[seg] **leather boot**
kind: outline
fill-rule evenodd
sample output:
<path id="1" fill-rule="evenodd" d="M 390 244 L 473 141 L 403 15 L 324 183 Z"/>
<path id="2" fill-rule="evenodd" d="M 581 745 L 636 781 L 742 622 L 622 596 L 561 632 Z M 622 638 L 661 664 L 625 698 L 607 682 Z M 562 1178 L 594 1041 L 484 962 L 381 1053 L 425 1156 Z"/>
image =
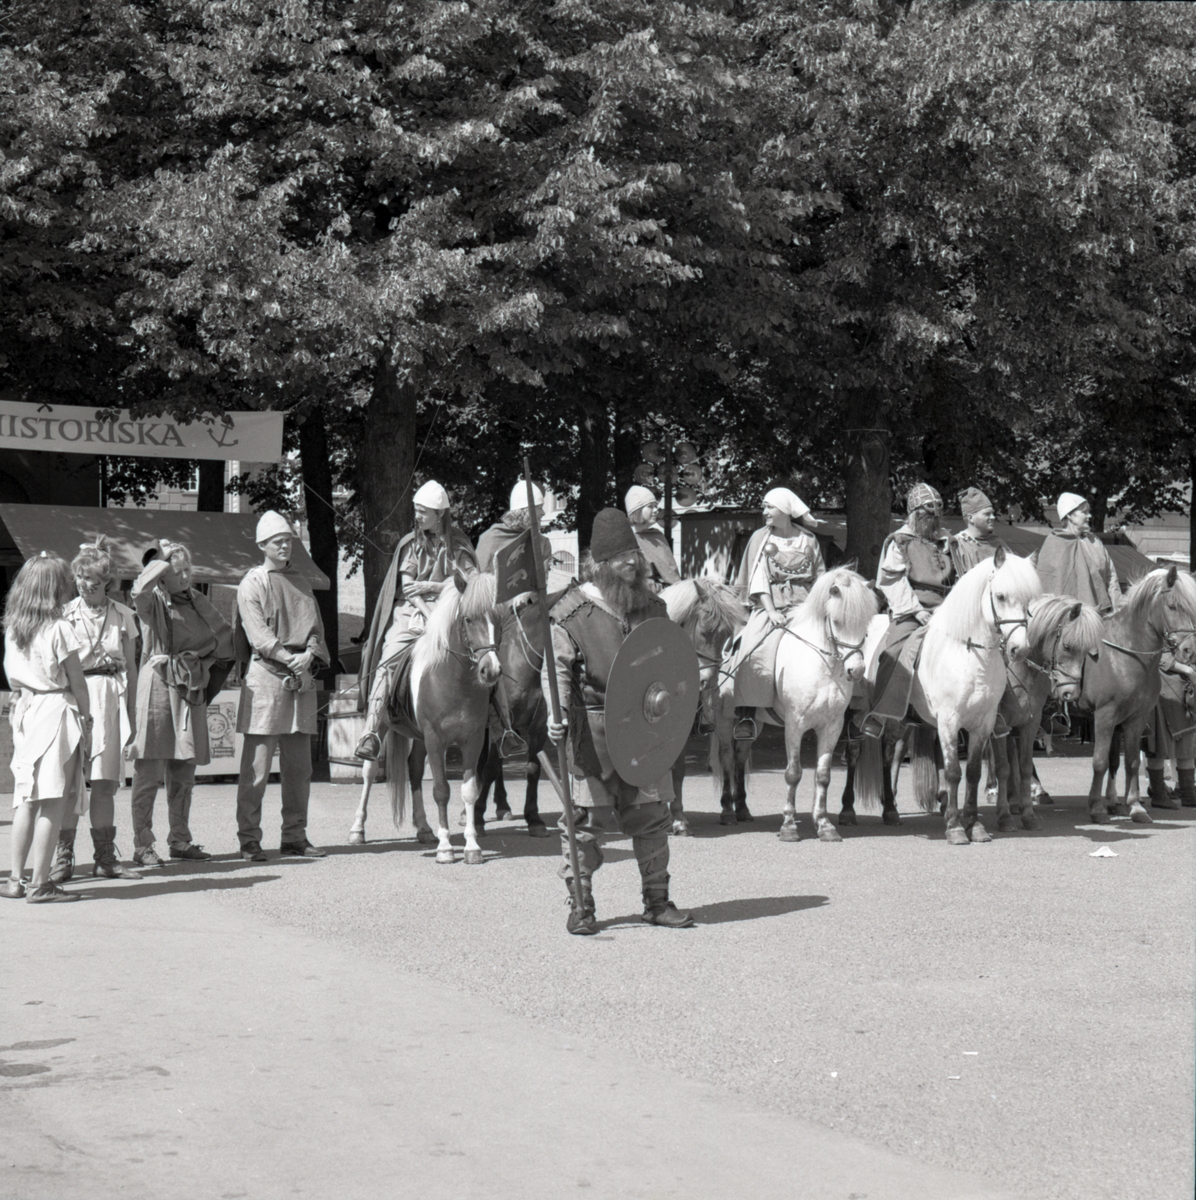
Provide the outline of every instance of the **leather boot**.
<path id="1" fill-rule="evenodd" d="M 93 828 L 91 832 L 94 850 L 93 877 L 100 877 L 138 880 L 143 878 L 143 873 L 124 867 L 120 860 L 115 845 L 116 827 Z"/>
<path id="2" fill-rule="evenodd" d="M 662 886 L 652 886 L 643 888 L 644 911 L 642 920 L 646 923 L 672 928 L 691 928 L 695 923 L 691 914 L 678 910 L 668 897 L 668 883 Z"/>
<path id="3" fill-rule="evenodd" d="M 1148 791 L 1152 807 L 1160 809 L 1177 810 L 1181 808 L 1180 802 L 1170 794 L 1165 781 L 1164 768 L 1147 767 L 1147 774 L 1149 782 Z"/>
<path id="4" fill-rule="evenodd" d="M 592 892 L 592 884 L 590 878 L 582 877 L 581 882 L 582 906 L 579 910 L 571 879 L 565 880 L 569 893 L 570 912 L 567 920 L 567 932 L 576 935 L 592 935 L 597 933 L 596 918 L 596 908 Z"/>
<path id="5" fill-rule="evenodd" d="M 1178 794 L 1182 807 L 1196 807 L 1196 769 L 1180 767 L 1178 771 Z"/>
<path id="6" fill-rule="evenodd" d="M 49 878 L 50 882 L 56 885 L 69 881 L 73 877 L 74 855 L 74 846 L 76 834 L 76 829 L 60 829 L 55 856 Z"/>

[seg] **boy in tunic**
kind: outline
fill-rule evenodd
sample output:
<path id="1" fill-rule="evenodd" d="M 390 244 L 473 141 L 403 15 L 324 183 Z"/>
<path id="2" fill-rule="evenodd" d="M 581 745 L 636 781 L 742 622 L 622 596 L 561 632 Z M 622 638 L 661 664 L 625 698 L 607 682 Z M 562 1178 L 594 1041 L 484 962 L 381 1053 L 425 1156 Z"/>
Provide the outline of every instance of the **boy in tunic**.
<path id="1" fill-rule="evenodd" d="M 294 532 L 289 522 L 275 511 L 264 513 L 257 524 L 256 540 L 264 555 L 264 563 L 247 571 L 237 589 L 240 654 L 251 653 L 240 696 L 237 731 L 244 736 L 237 795 L 238 836 L 244 860 L 265 861 L 261 825 L 262 805 L 274 753 L 279 753 L 282 809 L 281 855 L 322 859 L 326 854 L 312 845 L 306 835 L 311 775 L 311 737 L 318 731 L 314 666 L 331 664 L 320 613 L 309 581 L 291 563 Z"/>

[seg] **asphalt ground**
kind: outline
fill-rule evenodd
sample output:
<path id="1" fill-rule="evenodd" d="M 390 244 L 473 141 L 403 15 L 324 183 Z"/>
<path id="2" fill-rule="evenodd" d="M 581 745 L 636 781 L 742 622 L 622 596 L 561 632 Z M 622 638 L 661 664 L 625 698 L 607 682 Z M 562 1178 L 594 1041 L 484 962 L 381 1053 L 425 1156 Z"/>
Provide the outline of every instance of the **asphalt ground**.
<path id="1" fill-rule="evenodd" d="M 1061 1198 L 1191 1197 L 1193 1189 L 1194 810 L 1160 813 L 1152 826 L 1086 824 L 1087 765 L 1081 758 L 1038 758 L 1040 777 L 1054 797 L 1041 832 L 995 833 L 991 845 L 946 846 L 940 817 L 906 813 L 898 829 L 867 816 L 835 846 L 812 838 L 809 776 L 799 794 L 803 842 L 778 842 L 784 786 L 766 746 L 750 785 L 754 824 L 720 827 L 709 775 L 686 780 L 694 837 L 673 840 L 673 897 L 699 920 L 696 930 L 659 930 L 639 923 L 638 877 L 628 841 L 612 836 L 596 886 L 600 936 L 568 938 L 555 839 L 530 840 L 518 822 L 491 826 L 482 867 L 436 866 L 431 849 L 396 835 L 380 788 L 363 848 L 344 845 L 358 790 L 350 785 L 316 785 L 309 834 L 331 852 L 325 861 L 278 861 L 252 865 L 237 858 L 232 786 L 198 786 L 192 828 L 217 858 L 208 864 L 175 864 L 139 883 L 76 883 L 90 902 L 50 908 L 4 904 L 0 1093 L 18 1149 L 2 1155 L 12 1197 L 95 1195 L 384 1195 L 388 1178 L 403 1195 L 600 1195 L 958 1197 L 989 1192 Z M 132 1140 L 115 1144 L 105 1137 L 106 1122 Z M 127 798 L 117 802 L 127 854 Z M 88 993 L 72 995 L 72 962 Z M 177 1106 L 177 1129 L 160 1116 Z"/>

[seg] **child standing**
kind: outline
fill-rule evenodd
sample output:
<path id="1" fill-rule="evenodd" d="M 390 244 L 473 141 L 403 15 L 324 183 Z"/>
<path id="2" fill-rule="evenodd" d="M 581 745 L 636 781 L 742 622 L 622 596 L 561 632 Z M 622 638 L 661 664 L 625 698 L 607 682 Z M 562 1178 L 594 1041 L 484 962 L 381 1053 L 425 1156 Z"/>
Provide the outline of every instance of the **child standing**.
<path id="1" fill-rule="evenodd" d="M 78 596 L 64 607 L 64 618 L 71 624 L 79 643 L 80 661 L 88 686 L 94 723 L 90 760 L 84 767 L 90 786 L 89 812 L 93 845 L 93 877 L 141 879 L 141 873 L 124 867 L 115 848 L 115 795 L 122 777 L 121 708 L 125 707 L 133 734 L 136 729 L 136 672 L 135 653 L 136 625 L 133 610 L 108 597 L 112 573 L 111 552 L 104 538 L 84 545 L 71 564 Z M 51 878 L 56 885 L 71 879 L 74 862 L 74 845 L 79 815 L 71 810 L 63 818 Z"/>
<path id="2" fill-rule="evenodd" d="M 39 903 L 78 900 L 49 880 L 51 862 L 61 821 L 68 810 L 84 811 L 83 765 L 90 753 L 90 698 L 78 653 L 79 644 L 70 624 L 62 618 L 64 605 L 71 599 L 73 584 L 69 568 L 62 558 L 44 552 L 21 566 L 5 604 L 5 670 L 16 697 L 12 707 L 14 799 L 11 874 L 0 895 Z M 22 874 L 32 846 L 32 878 L 27 896 Z"/>

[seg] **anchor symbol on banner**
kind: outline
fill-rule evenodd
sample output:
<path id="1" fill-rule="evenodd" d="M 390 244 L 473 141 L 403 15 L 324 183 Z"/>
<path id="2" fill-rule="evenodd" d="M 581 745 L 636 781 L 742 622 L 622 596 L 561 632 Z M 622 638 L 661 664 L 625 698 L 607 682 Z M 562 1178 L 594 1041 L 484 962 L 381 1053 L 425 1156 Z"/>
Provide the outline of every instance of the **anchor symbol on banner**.
<path id="1" fill-rule="evenodd" d="M 230 441 L 227 436 L 233 432 L 233 427 L 221 425 L 219 428 L 219 436 L 215 433 L 211 427 L 206 428 L 208 435 L 219 448 L 227 448 L 235 446 L 239 444 L 239 439 L 234 438 Z"/>

